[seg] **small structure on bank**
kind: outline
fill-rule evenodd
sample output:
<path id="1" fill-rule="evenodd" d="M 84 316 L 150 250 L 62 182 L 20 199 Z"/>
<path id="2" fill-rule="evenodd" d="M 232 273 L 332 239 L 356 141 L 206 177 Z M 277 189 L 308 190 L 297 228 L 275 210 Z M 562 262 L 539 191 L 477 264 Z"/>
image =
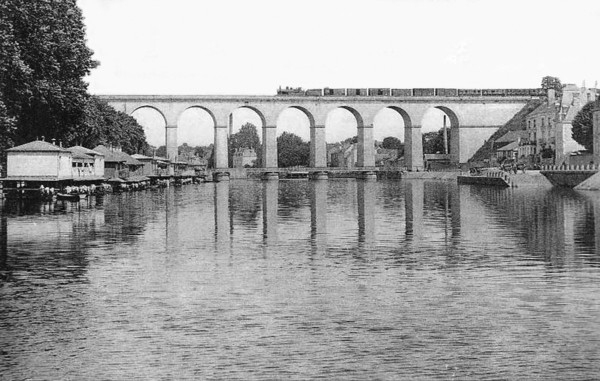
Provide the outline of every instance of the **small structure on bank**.
<path id="1" fill-rule="evenodd" d="M 252 148 L 237 148 L 233 155 L 233 167 L 236 168 L 251 167 L 255 165 L 257 158 L 256 151 Z"/>
<path id="2" fill-rule="evenodd" d="M 9 197 L 28 199 L 37 199 L 44 195 L 44 190 L 51 189 L 53 194 L 66 187 L 100 185 L 104 178 L 96 175 L 95 158 L 77 149 L 73 151 L 56 144 L 37 140 L 7 150 L 7 177 L 2 179 L 3 191 Z"/>

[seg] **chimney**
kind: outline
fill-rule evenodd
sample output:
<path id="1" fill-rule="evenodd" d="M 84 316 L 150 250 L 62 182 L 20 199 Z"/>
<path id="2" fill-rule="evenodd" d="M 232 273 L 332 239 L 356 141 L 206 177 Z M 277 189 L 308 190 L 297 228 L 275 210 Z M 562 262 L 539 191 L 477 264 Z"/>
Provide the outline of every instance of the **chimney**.
<path id="1" fill-rule="evenodd" d="M 55 145 L 56 145 L 56 138 L 52 138 L 52 144 Z"/>
<path id="2" fill-rule="evenodd" d="M 59 147 L 63 148 L 62 147 L 62 140 L 59 140 Z"/>
<path id="3" fill-rule="evenodd" d="M 41 141 L 45 141 L 45 136 L 41 136 Z"/>
<path id="4" fill-rule="evenodd" d="M 548 103 L 550 105 L 555 103 L 556 98 L 555 94 L 555 90 L 553 89 L 548 89 L 547 93 Z"/>

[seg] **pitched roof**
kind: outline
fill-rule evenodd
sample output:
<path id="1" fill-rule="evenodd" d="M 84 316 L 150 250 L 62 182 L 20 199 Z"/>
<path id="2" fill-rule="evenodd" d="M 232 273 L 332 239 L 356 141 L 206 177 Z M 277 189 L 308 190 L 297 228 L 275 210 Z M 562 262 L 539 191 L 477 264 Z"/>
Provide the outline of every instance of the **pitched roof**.
<path id="1" fill-rule="evenodd" d="M 498 151 L 512 151 L 518 149 L 519 143 L 515 141 L 515 142 L 510 143 L 503 147 L 498 149 Z"/>
<path id="2" fill-rule="evenodd" d="M 99 145 L 93 148 L 93 150 L 102 154 L 105 156 L 105 162 L 109 163 L 112 162 L 124 162 L 126 161 L 122 158 L 118 156 L 112 151 L 103 145 Z"/>
<path id="3" fill-rule="evenodd" d="M 92 160 L 93 162 L 94 158 L 93 157 L 80 151 L 74 150 L 76 151 L 71 151 L 72 153 L 72 158 L 75 159 L 83 159 Z"/>
<path id="4" fill-rule="evenodd" d="M 71 152 L 66 149 L 55 145 L 51 143 L 43 141 L 33 141 L 28 143 L 8 149 L 7 152 Z"/>
<path id="5" fill-rule="evenodd" d="M 525 130 L 517 130 L 513 131 L 510 131 L 495 141 L 497 143 L 507 142 L 508 143 L 516 141 L 520 138 L 528 138 L 529 136 L 529 132 Z"/>
<path id="6" fill-rule="evenodd" d="M 144 164 L 142 163 L 131 156 L 123 152 L 117 151 L 112 151 L 103 145 L 97 145 L 93 150 L 101 153 L 105 155 L 105 162 L 123 162 L 127 165 L 136 165 L 140 166 Z"/>
<path id="7" fill-rule="evenodd" d="M 534 117 L 540 115 L 554 114 L 558 111 L 555 105 L 553 104 L 542 103 L 542 104 L 535 109 L 530 113 L 528 114 L 526 118 Z"/>
<path id="8" fill-rule="evenodd" d="M 70 147 L 67 149 L 74 153 L 75 151 L 89 155 L 101 156 L 105 156 L 102 153 L 95 151 L 91 149 L 80 146 L 72 146 L 74 147 Z"/>

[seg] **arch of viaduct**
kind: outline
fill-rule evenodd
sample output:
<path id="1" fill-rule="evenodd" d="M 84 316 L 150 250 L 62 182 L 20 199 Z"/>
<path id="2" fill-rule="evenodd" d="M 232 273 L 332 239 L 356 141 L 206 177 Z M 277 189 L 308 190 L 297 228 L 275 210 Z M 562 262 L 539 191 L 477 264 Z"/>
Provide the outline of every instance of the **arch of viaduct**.
<path id="1" fill-rule="evenodd" d="M 215 167 L 222 170 L 228 167 L 227 139 L 231 113 L 238 108 L 248 108 L 254 110 L 262 119 L 262 163 L 265 168 L 277 168 L 276 121 L 284 110 L 291 107 L 302 111 L 308 118 L 310 125 L 310 167 L 327 167 L 325 132 L 325 123 L 328 113 L 337 108 L 343 108 L 351 112 L 356 119 L 358 128 L 358 155 L 357 166 L 362 167 L 373 167 L 375 163 L 375 153 L 373 135 L 373 122 L 377 113 L 384 108 L 391 108 L 400 114 L 404 121 L 405 162 L 409 170 L 419 170 L 423 168 L 423 151 L 420 125 L 426 111 L 431 108 L 438 108 L 448 115 L 451 129 L 450 149 L 452 163 L 465 163 L 490 136 L 527 104 L 531 97 L 395 97 L 387 96 L 365 97 L 259 96 L 201 96 L 161 95 L 102 95 L 103 99 L 116 109 L 130 115 L 136 110 L 146 107 L 155 109 L 164 117 L 166 128 L 166 143 L 168 159 L 177 159 L 177 123 L 180 115 L 189 108 L 202 108 L 212 117 L 214 124 L 214 147 Z"/>

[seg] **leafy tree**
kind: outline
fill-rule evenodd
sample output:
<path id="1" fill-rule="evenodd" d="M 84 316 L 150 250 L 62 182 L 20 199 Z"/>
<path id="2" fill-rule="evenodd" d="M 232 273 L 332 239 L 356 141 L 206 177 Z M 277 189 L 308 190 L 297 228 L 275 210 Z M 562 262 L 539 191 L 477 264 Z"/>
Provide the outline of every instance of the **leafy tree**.
<path id="1" fill-rule="evenodd" d="M 233 155 L 237 149 L 244 148 L 249 148 L 254 149 L 257 155 L 257 165 L 260 166 L 261 158 L 261 145 L 256 126 L 251 123 L 245 123 L 236 134 L 232 134 L 229 138 L 229 156 L 228 154 L 229 162 L 229 166 L 233 167 Z"/>
<path id="2" fill-rule="evenodd" d="M 572 124 L 572 138 L 578 143 L 585 147 L 585 149 L 592 152 L 593 150 L 593 114 L 595 107 L 594 102 L 589 102 L 580 110 L 574 118 Z"/>
<path id="3" fill-rule="evenodd" d="M 94 96 L 87 96 L 84 112 L 84 119 L 79 128 L 65 133 L 62 138 L 69 144 L 77 144 L 89 147 L 93 147 L 99 144 L 118 146 L 122 148 L 124 152 L 131 154 L 136 153 L 143 153 L 150 154 L 149 149 L 143 129 L 134 118 L 122 112 L 117 111 L 104 101 Z"/>
<path id="4" fill-rule="evenodd" d="M 430 132 L 422 134 L 423 148 L 423 153 L 426 154 L 444 153 L 444 133 L 443 128 L 438 131 Z M 448 153 L 450 153 L 451 130 L 447 128 Z"/>
<path id="5" fill-rule="evenodd" d="M 87 84 L 83 79 L 97 64 L 92 58 L 92 51 L 85 45 L 85 33 L 82 15 L 75 0 L 24 1 L 20 0 L 5 0 L 0 3 L 0 101 L 6 106 L 6 113 L 0 116 L 3 120 L 14 120 L 14 141 L 18 144 L 43 136 L 63 140 L 67 145 L 75 142 L 71 140 L 77 136 L 76 132 L 85 118 L 85 112 L 87 100 Z M 1 123 L 6 129 L 7 123 Z"/>
<path id="6" fill-rule="evenodd" d="M 341 143 L 354 144 L 358 143 L 358 136 L 354 136 L 346 139 L 341 142 Z"/>
<path id="7" fill-rule="evenodd" d="M 403 147 L 403 143 L 398 138 L 389 136 L 383 139 L 382 144 L 382 148 L 389 149 L 400 149 Z"/>
<path id="8" fill-rule="evenodd" d="M 166 158 L 167 156 L 166 146 L 165 145 L 161 145 L 163 146 L 160 146 L 155 150 L 154 155 L 160 157 Z"/>
<path id="9" fill-rule="evenodd" d="M 212 154 L 213 148 L 213 144 L 209 144 L 208 146 L 199 146 L 195 147 L 194 152 L 195 155 L 199 157 L 205 158 L 209 158 Z"/>
<path id="10" fill-rule="evenodd" d="M 285 132 L 277 138 L 278 160 L 278 164 L 280 167 L 303 166 L 308 166 L 310 158 L 310 146 L 309 142 L 304 142 L 301 137 L 292 133 Z"/>
<path id="11" fill-rule="evenodd" d="M 546 76 L 542 78 L 541 87 L 542 89 L 546 90 L 550 89 L 554 89 L 556 93 L 557 98 L 558 97 L 562 94 L 562 90 L 563 86 L 559 78 L 550 76 Z"/>

